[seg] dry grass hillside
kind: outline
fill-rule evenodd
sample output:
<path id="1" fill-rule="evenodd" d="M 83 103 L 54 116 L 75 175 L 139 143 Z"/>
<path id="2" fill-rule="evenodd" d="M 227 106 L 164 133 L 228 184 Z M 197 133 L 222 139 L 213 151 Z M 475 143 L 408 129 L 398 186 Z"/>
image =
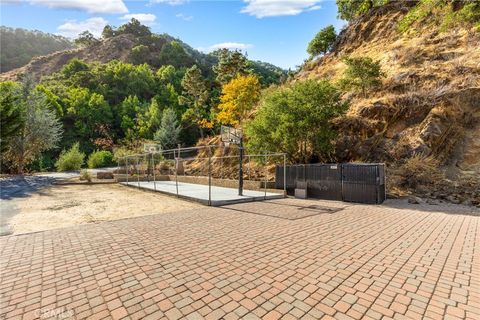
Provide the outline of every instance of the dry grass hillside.
<path id="1" fill-rule="evenodd" d="M 398 5 L 392 5 L 378 9 L 351 23 L 341 33 L 333 52 L 317 60 L 306 63 L 297 75 L 296 79 L 316 78 L 340 79 L 346 67 L 342 60 L 346 56 L 367 56 L 380 61 L 386 75 L 379 88 L 369 91 L 366 96 L 352 93 L 346 94 L 345 98 L 351 100 L 351 106 L 346 116 L 334 122 L 340 133 L 336 143 L 338 161 L 384 161 L 390 165 L 390 181 L 391 191 L 410 191 L 435 198 L 445 198 L 454 202 L 480 202 L 480 33 L 467 27 L 455 26 L 443 31 L 433 23 L 435 17 L 428 17 L 416 23 L 405 33 L 398 32 L 397 24 L 409 9 Z"/>
<path id="2" fill-rule="evenodd" d="M 60 70 L 64 65 L 74 58 L 78 58 L 87 62 L 96 62 L 105 63 L 115 59 L 122 61 L 128 61 L 131 50 L 137 43 L 136 39 L 131 35 L 125 34 L 101 41 L 91 46 L 55 52 L 45 56 L 34 58 L 25 66 L 0 74 L 0 80 L 17 80 L 18 76 L 22 74 L 30 74 L 38 79 L 45 75 L 49 75 Z"/>

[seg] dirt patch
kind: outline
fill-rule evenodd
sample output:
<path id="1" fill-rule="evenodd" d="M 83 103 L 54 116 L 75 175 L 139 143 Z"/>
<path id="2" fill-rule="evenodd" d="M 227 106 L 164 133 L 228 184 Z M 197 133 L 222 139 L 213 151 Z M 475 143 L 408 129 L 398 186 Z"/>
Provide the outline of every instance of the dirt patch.
<path id="1" fill-rule="evenodd" d="M 70 185 L 56 185 L 43 190 L 26 198 L 17 199 L 12 201 L 18 213 L 11 218 L 10 223 L 14 234 L 19 234 L 59 228 L 89 223 L 135 217 L 154 214 L 158 214 L 186 209 L 200 207 L 201 205 L 167 196 L 147 192 L 113 184 L 95 184 L 91 185 L 81 184 L 72 184 Z"/>

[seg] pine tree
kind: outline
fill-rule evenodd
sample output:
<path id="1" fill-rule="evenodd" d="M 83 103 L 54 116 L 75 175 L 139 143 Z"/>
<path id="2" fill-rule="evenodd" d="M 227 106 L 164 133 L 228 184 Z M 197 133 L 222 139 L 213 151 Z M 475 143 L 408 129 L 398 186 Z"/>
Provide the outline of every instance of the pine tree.
<path id="1" fill-rule="evenodd" d="M 169 108 L 170 109 L 165 109 L 163 113 L 160 127 L 155 134 L 154 138 L 161 146 L 163 150 L 175 148 L 179 140 L 179 136 L 181 128 L 178 124 L 177 116 L 174 110 Z"/>

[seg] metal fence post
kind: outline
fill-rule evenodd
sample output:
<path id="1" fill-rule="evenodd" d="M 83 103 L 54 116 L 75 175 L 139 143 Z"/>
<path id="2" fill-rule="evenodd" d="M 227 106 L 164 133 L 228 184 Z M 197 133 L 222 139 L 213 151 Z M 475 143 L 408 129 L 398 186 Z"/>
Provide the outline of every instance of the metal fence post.
<path id="1" fill-rule="evenodd" d="M 286 154 L 284 154 L 283 157 L 283 165 L 284 169 L 283 171 L 284 193 L 284 197 L 287 197 L 286 182 Z"/>
<path id="2" fill-rule="evenodd" d="M 137 185 L 139 189 L 140 187 L 139 172 L 138 165 L 139 167 L 139 157 L 136 157 L 136 164 L 137 180 Z"/>
<path id="3" fill-rule="evenodd" d="M 154 189 L 156 192 L 156 183 L 155 168 L 155 162 L 154 153 L 152 153 L 152 165 L 153 175 Z"/>
<path id="4" fill-rule="evenodd" d="M 126 182 L 127 186 L 129 184 L 128 179 L 129 172 L 128 171 L 128 156 L 125 157 L 126 173 Z"/>
<path id="5" fill-rule="evenodd" d="M 209 150 L 208 155 L 209 155 L 208 162 L 208 174 L 209 188 L 209 192 L 208 205 L 211 206 L 211 180 L 212 176 L 211 167 L 211 151 L 209 146 Z"/>
<path id="6" fill-rule="evenodd" d="M 176 190 L 177 198 L 179 194 L 178 189 L 178 171 L 179 161 L 180 161 L 179 157 L 176 157 L 175 150 L 173 150 L 173 153 L 175 161 L 175 176 L 176 186 Z"/>
<path id="7" fill-rule="evenodd" d="M 267 167 L 267 156 L 266 154 L 264 155 L 265 159 L 265 163 L 264 167 L 265 169 L 264 176 L 265 174 L 264 183 L 264 200 L 266 200 L 267 186 L 267 176 L 268 172 Z"/>

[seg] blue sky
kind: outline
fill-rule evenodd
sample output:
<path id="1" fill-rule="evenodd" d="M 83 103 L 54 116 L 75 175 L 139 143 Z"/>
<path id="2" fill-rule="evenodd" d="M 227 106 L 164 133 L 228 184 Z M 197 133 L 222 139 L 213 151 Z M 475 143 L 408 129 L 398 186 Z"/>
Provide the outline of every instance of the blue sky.
<path id="1" fill-rule="evenodd" d="M 338 32 L 345 23 L 336 18 L 338 12 L 334 0 L 240 0 L 236 1 L 162 0 L 130 1 L 118 0 L 1 0 L 0 15 L 2 25 L 43 31 L 73 37 L 80 32 L 87 29 L 98 36 L 106 23 L 115 26 L 119 26 L 131 17 L 136 17 L 145 24 L 150 26 L 153 32 L 166 33 L 179 38 L 194 48 L 207 52 L 219 47 L 238 48 L 247 53 L 250 59 L 266 61 L 284 68 L 293 68 L 301 63 L 307 56 L 305 50 L 308 43 L 318 30 L 332 23 Z"/>

